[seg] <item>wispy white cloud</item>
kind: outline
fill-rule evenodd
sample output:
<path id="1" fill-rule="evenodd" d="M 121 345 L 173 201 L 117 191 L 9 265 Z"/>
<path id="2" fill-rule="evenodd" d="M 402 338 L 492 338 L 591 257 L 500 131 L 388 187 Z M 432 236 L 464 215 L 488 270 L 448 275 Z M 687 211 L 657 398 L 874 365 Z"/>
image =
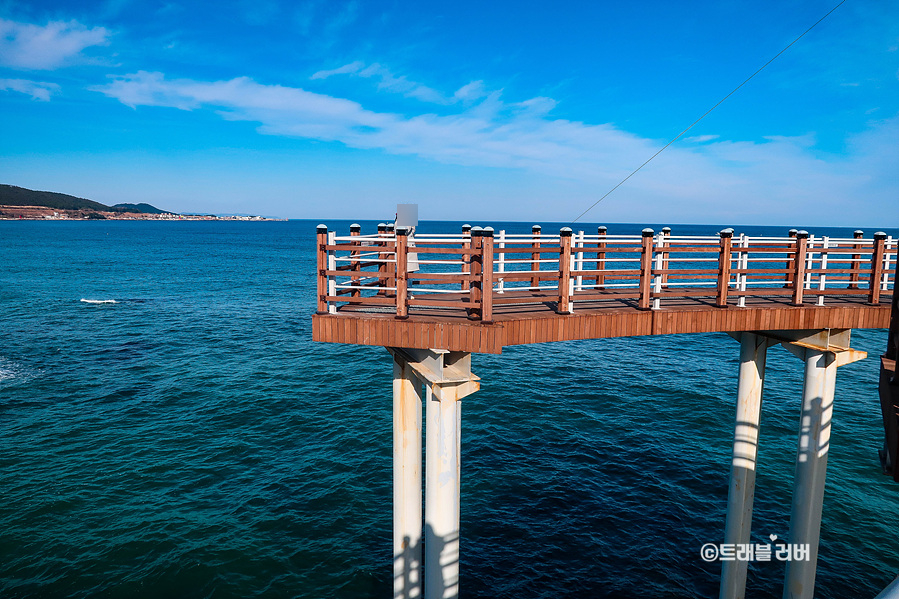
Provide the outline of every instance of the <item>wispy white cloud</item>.
<path id="1" fill-rule="evenodd" d="M 407 97 L 415 98 L 422 101 L 443 104 L 452 102 L 438 91 L 425 85 L 409 80 L 404 76 L 397 77 L 387 68 L 378 63 L 375 63 L 358 72 L 358 76 L 378 80 L 378 89 L 401 94 Z"/>
<path id="2" fill-rule="evenodd" d="M 454 94 L 455 99 L 465 102 L 471 102 L 479 100 L 490 94 L 486 89 L 483 81 L 477 80 L 479 81 L 473 81 L 459 88 Z"/>
<path id="3" fill-rule="evenodd" d="M 337 75 L 349 75 L 376 80 L 378 90 L 401 94 L 406 97 L 415 98 L 422 101 L 440 104 L 449 104 L 461 98 L 447 97 L 438 91 L 430 87 L 410 80 L 405 76 L 396 76 L 386 67 L 377 62 L 367 66 L 363 61 L 358 60 L 334 69 L 318 71 L 312 75 L 310 79 L 323 79 Z"/>
<path id="4" fill-rule="evenodd" d="M 108 44 L 110 32 L 102 27 L 89 28 L 74 20 L 68 22 L 54 21 L 43 26 L 0 19 L 0 65 L 19 69 L 34 70 L 49 70 L 72 64 L 90 61 L 82 52 L 89 47 Z"/>
<path id="5" fill-rule="evenodd" d="M 718 135 L 702 135 L 698 136 L 684 138 L 684 142 L 693 143 L 703 143 L 717 139 L 721 136 Z"/>
<path id="6" fill-rule="evenodd" d="M 33 100 L 44 101 L 50 101 L 50 96 L 59 92 L 59 86 L 54 83 L 33 81 L 21 79 L 0 79 L 0 91 L 12 91 L 17 92 L 31 96 Z"/>
<path id="7" fill-rule="evenodd" d="M 259 133 L 339 142 L 353 148 L 376 149 L 392 154 L 413 155 L 448 164 L 521 169 L 574 182 L 597 197 L 656 151 L 665 141 L 645 139 L 609 124 L 592 124 L 553 118 L 547 114 L 556 104 L 551 98 L 535 98 L 522 102 L 504 103 L 499 92 L 492 92 L 473 105 L 459 105 L 451 115 L 422 114 L 414 115 L 371 111 L 350 100 L 278 85 L 264 85 L 247 78 L 208 82 L 185 79 L 167 80 L 162 73 L 141 72 L 117 78 L 97 90 L 130 106 L 166 106 L 184 110 L 213 109 L 228 120 L 259 122 Z M 689 204 L 694 210 L 731 214 L 735 209 L 745 219 L 756 210 L 762 222 L 771 220 L 771 215 L 797 210 L 839 213 L 846 201 L 865 191 L 865 200 L 886 203 L 899 189 L 896 175 L 888 176 L 888 161 L 871 159 L 881 151 L 888 156 L 899 125 L 899 118 L 874 124 L 869 135 L 856 138 L 848 156 L 821 156 L 814 151 L 814 136 L 764 138 L 761 142 L 734 142 L 703 135 L 693 139 L 709 143 L 672 146 L 615 195 L 639 202 L 643 198 L 667 198 L 675 205 Z"/>
<path id="8" fill-rule="evenodd" d="M 324 79 L 336 75 L 358 73 L 365 65 L 365 63 L 361 61 L 355 61 L 334 69 L 318 71 L 309 78 L 314 80 L 319 79 Z"/>

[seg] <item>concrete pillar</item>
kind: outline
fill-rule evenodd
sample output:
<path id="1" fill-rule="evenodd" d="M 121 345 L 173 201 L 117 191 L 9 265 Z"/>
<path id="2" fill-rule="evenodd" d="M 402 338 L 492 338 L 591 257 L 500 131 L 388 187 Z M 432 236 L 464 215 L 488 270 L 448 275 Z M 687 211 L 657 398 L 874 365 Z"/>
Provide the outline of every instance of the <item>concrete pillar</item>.
<path id="1" fill-rule="evenodd" d="M 439 398 L 428 385 L 426 393 L 426 439 L 425 536 L 425 599 L 446 599 L 459 597 L 460 495 L 460 429 L 461 415 L 460 402 L 450 394 Z"/>
<path id="2" fill-rule="evenodd" d="M 793 560 L 786 563 L 785 585 L 783 595 L 784 599 L 813 599 L 827 461 L 831 428 L 835 381 L 838 362 L 833 352 L 810 348 L 804 348 L 805 370 L 799 438 L 791 513 L 789 543 L 795 545 L 809 545 L 808 560 Z"/>
<path id="3" fill-rule="evenodd" d="M 461 399 L 480 389 L 479 378 L 471 372 L 471 353 L 436 349 L 390 348 L 394 361 L 394 512 L 395 598 L 424 597 L 431 599 L 457 598 L 459 592 Z M 425 528 L 422 532 L 421 489 L 421 404 L 422 385 L 425 389 L 426 420 L 425 451 L 426 482 L 425 489 Z"/>
<path id="4" fill-rule="evenodd" d="M 393 531 L 394 599 L 416 599 L 421 597 L 422 541 L 422 487 L 421 466 L 422 382 L 416 377 L 410 363 L 393 358 Z"/>
<path id="5" fill-rule="evenodd" d="M 746 332 L 740 334 L 740 360 L 733 453 L 727 508 L 724 544 L 749 544 L 750 540 L 753 509 L 761 405 L 767 350 L 769 343 L 768 337 Z M 743 599 L 745 595 L 748 561 L 722 561 L 720 599 Z"/>

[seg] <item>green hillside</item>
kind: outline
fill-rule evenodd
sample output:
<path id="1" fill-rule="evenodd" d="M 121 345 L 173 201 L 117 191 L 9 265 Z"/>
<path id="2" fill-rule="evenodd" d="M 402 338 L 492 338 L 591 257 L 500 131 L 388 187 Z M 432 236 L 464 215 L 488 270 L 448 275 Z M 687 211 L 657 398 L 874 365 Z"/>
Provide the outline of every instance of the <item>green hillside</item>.
<path id="1" fill-rule="evenodd" d="M 0 184 L 0 205 L 17 206 L 39 206 L 57 209 L 70 210 L 89 210 L 115 212 L 137 212 L 153 214 L 169 213 L 146 203 L 130 204 L 125 203 L 109 206 L 90 200 L 56 192 L 37 191 L 6 184 Z"/>
<path id="2" fill-rule="evenodd" d="M 145 203 L 131 204 L 133 203 L 119 203 L 121 204 L 116 204 L 111 207 L 113 210 L 127 212 L 135 212 L 153 214 L 162 214 L 169 213 L 171 212 L 159 209 L 149 204 Z"/>
<path id="3" fill-rule="evenodd" d="M 86 210 L 111 211 L 110 207 L 94 201 L 60 193 L 43 191 L 35 191 L 11 185 L 0 184 L 0 205 L 19 206 L 41 206 L 58 209 L 73 210 Z"/>

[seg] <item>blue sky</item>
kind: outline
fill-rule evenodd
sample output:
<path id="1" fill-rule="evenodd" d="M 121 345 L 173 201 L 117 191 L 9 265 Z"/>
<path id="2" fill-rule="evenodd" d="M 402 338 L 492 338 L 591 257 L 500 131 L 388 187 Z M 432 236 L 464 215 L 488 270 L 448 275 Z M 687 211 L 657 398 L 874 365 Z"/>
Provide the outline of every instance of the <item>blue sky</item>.
<path id="1" fill-rule="evenodd" d="M 179 212 L 258 213 L 296 218 L 382 219 L 393 215 L 395 203 L 418 202 L 424 219 L 569 221 L 580 213 L 828 11 L 839 0 L 792 2 L 403 2 L 226 0 L 214 3 L 114 0 L 103 2 L 0 2 L 0 182 L 73 194 L 107 203 L 146 202 Z M 899 220 L 899 2 L 850 0 L 582 219 L 587 222 L 636 222 L 835 225 L 892 228 Z"/>

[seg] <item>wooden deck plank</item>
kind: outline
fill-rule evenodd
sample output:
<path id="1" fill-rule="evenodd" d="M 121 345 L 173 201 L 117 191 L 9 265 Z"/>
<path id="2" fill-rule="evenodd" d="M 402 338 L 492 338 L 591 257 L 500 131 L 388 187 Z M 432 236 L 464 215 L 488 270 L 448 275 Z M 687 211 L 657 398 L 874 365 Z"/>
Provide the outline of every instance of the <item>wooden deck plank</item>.
<path id="1" fill-rule="evenodd" d="M 635 300 L 613 296 L 604 299 L 579 301 L 572 315 L 556 315 L 552 301 L 543 301 L 552 294 L 535 291 L 533 304 L 495 306 L 495 324 L 485 325 L 468 319 L 464 309 L 412 308 L 408 320 L 396 320 L 388 310 L 358 306 L 345 306 L 335 314 L 313 314 L 312 334 L 315 341 L 381 346 L 397 346 L 497 353 L 505 346 L 556 341 L 657 334 L 671 334 L 723 331 L 841 328 L 888 328 L 891 293 L 886 292 L 878 305 L 866 304 L 866 297 L 857 295 L 829 296 L 825 306 L 815 306 L 812 299 L 801 307 L 790 306 L 787 296 L 755 297 L 747 298 L 746 307 L 716 308 L 712 298 L 691 297 L 663 301 L 661 310 L 637 310 Z"/>

